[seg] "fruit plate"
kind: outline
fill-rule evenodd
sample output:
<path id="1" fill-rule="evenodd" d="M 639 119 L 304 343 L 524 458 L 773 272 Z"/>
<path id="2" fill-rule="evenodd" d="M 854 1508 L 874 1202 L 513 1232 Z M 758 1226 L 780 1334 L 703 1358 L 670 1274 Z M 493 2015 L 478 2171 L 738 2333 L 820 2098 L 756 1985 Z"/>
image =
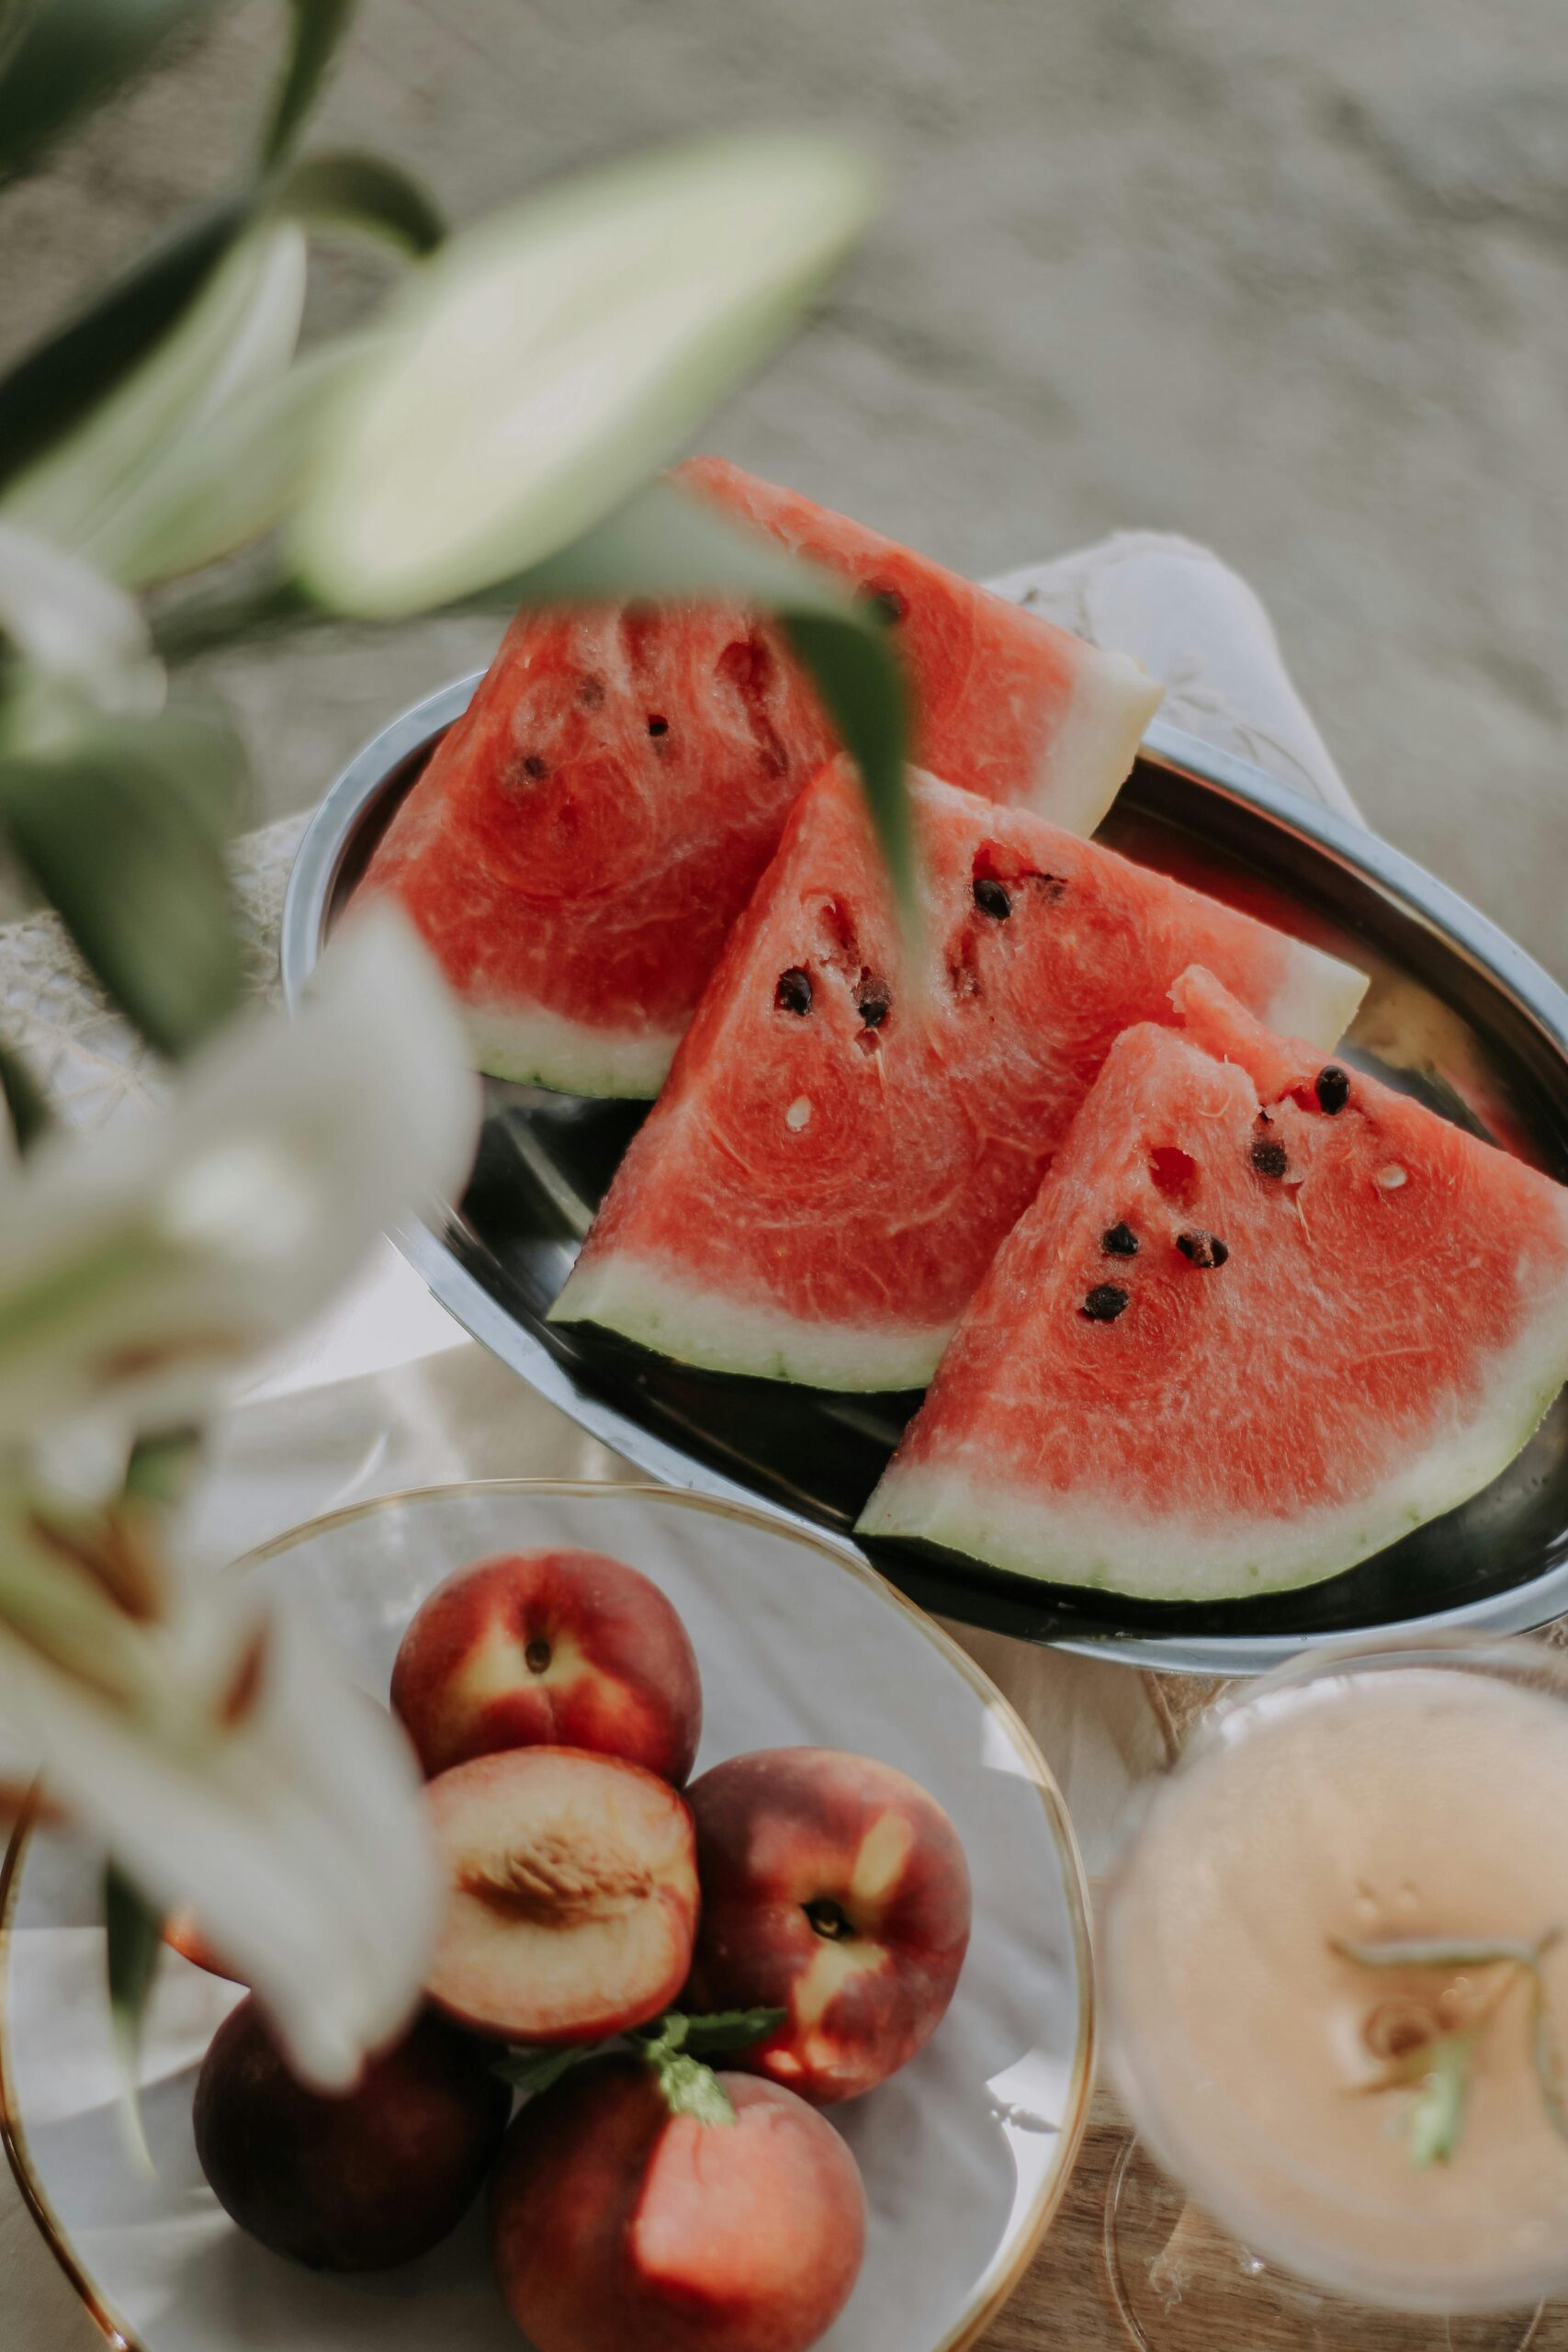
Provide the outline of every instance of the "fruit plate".
<path id="1" fill-rule="evenodd" d="M 1092 1982 L 1086 1883 L 1064 1804 L 1045 1761 L 1011 1709 L 963 1651 L 845 1547 L 789 1528 L 772 1514 L 665 1490 L 519 1481 L 426 1489 L 336 1512 L 279 1539 L 242 1565 L 310 1606 L 356 1680 L 382 1699 L 401 1631 L 423 1597 L 449 1570 L 484 1554 L 560 1544 L 628 1560 L 663 1589 L 686 1622 L 704 1677 L 705 1728 L 697 1769 L 756 1747 L 803 1744 L 858 1749 L 908 1771 L 948 1809 L 966 1850 L 975 1890 L 974 1935 L 953 2004 L 922 2052 L 889 2083 L 829 2112 L 861 2164 L 870 2212 L 866 2260 L 850 2304 L 821 2343 L 822 2352 L 956 2352 L 979 2334 L 1027 2266 L 1063 2194 L 1084 2129 L 1093 2072 Z M 191 2138 L 191 2098 L 197 2066 L 235 1990 L 170 1953 L 161 1964 L 149 2025 L 141 2102 L 156 2177 L 139 2169 L 120 2136 L 92 1858 L 38 1829 L 14 1838 L 0 1883 L 0 2131 L 33 2217 L 110 2344 L 127 2352 L 502 2352 L 521 2343 L 491 2285 L 479 2212 L 432 2256 L 369 2278 L 330 2278 L 288 2266 L 240 2235 L 204 2187 Z"/>
<path id="2" fill-rule="evenodd" d="M 1099 838 L 1359 965 L 1371 983 L 1341 1055 L 1562 1178 L 1568 1178 L 1568 995 L 1469 905 L 1383 842 L 1247 764 L 1156 723 Z M 543 1395 L 642 1469 L 682 1488 L 766 1503 L 797 1523 L 847 1537 L 918 1397 L 836 1394 L 689 1370 L 584 1326 L 556 1327 L 545 1320 L 643 1106 L 596 1102 L 487 1080 L 485 1131 L 468 1191 L 440 1230 L 421 1226 L 396 1237 L 407 1256 L 453 1315 Z M 1230 1675 L 1265 1670 L 1309 1644 L 1421 1626 L 1524 1631 L 1568 1611 L 1568 1398 L 1561 1398 L 1530 1444 L 1490 1488 L 1343 1576 L 1297 1592 L 1214 1605 L 1144 1604 L 1005 1576 L 925 1547 L 873 1541 L 864 1547 L 879 1567 L 922 1605 L 992 1629 L 1172 1670 Z M 282 946 L 285 990 L 297 1001 L 330 929 L 400 798 L 479 682 L 470 677 L 428 698 L 376 738 L 332 788 L 301 843 L 285 908 Z"/>

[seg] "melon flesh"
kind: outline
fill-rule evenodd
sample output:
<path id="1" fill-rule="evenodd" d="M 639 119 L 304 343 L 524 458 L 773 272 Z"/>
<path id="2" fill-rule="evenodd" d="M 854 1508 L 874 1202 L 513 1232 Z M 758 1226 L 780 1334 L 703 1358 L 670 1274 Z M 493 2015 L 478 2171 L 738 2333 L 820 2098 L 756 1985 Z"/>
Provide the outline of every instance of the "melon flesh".
<path id="1" fill-rule="evenodd" d="M 1165 1600 L 1215 1600 L 1313 1583 L 1348 1567 L 1487 1486 L 1525 1444 L 1568 1374 L 1568 1191 L 1353 1069 L 1343 1107 L 1317 1048 L 1263 1029 L 1208 973 L 1191 972 L 1173 992 L 1185 1029 L 1142 1025 L 1118 1040 L 1038 1195 L 999 1250 L 860 1524 L 865 1533 L 921 1538 L 1020 1576 Z M 1208 1265 L 1178 1248 L 1179 1234 L 1219 1236 L 1229 1254 Z M 1106 1283 L 1125 1292 L 1125 1308 L 1105 1320 L 1084 1309 Z M 1108 1253 L 1103 1238 L 1122 1225 L 1138 1237 L 1136 1255 Z"/>
<path id="2" fill-rule="evenodd" d="M 657 1104 L 627 1151 L 553 1317 L 596 1322 L 689 1363 L 844 1389 L 891 1389 L 924 1384 L 1000 1240 L 1026 1205 L 1119 1030 L 1171 1013 L 1168 990 L 1198 955 L 1260 1011 L 1333 1042 L 1355 1008 L 1365 981 L 1330 957 L 1022 810 L 1006 810 L 925 776 L 911 781 L 921 854 L 926 967 L 907 971 L 882 870 L 853 777 L 841 761 L 828 767 L 798 801 L 773 864 L 733 933 Z"/>
<path id="3" fill-rule="evenodd" d="M 741 608 L 629 606 L 521 612 L 467 712 L 443 739 L 378 845 L 362 888 L 400 899 L 464 1004 L 476 1063 L 491 1074 L 591 1095 L 654 1095 L 728 932 L 773 852 L 792 801 L 833 748 L 832 732 L 811 685 L 769 626 Z M 899 609 L 921 759 L 996 798 L 1039 806 L 1073 829 L 1092 830 L 1126 775 L 1160 690 L 1129 657 L 1106 653 L 846 519 L 709 458 L 682 469 L 689 485 Z"/>

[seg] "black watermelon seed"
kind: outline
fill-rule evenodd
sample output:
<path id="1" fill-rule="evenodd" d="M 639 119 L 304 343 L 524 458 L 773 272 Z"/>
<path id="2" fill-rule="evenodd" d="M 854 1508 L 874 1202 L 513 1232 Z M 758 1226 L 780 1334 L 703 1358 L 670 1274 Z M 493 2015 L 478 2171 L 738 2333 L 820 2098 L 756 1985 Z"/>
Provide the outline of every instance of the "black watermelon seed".
<path id="1" fill-rule="evenodd" d="M 1263 1139 L 1253 1143 L 1250 1148 L 1250 1158 L 1253 1168 L 1262 1176 L 1280 1179 L 1285 1175 L 1288 1163 L 1285 1147 L 1278 1140 Z"/>
<path id="2" fill-rule="evenodd" d="M 1137 1235 L 1123 1220 L 1102 1233 L 1100 1247 L 1103 1253 L 1119 1257 L 1130 1258 L 1138 1254 L 1140 1245 Z"/>
<path id="3" fill-rule="evenodd" d="M 868 978 L 857 989 L 855 1000 L 862 1022 L 867 1028 L 879 1028 L 886 1019 L 891 1008 L 890 994 L 885 982 Z"/>
<path id="4" fill-rule="evenodd" d="M 1087 1295 L 1080 1309 L 1081 1315 L 1088 1319 L 1102 1322 L 1115 1320 L 1129 1305 L 1129 1293 L 1124 1287 L 1112 1283 L 1100 1283 L 1091 1288 Z"/>
<path id="5" fill-rule="evenodd" d="M 661 716 L 655 715 L 649 717 L 647 722 L 647 731 L 649 737 L 657 738 L 664 736 L 669 730 L 669 721 Z"/>
<path id="6" fill-rule="evenodd" d="M 1198 1228 L 1179 1234 L 1177 1238 L 1177 1247 L 1190 1262 L 1201 1268 L 1213 1268 L 1223 1265 L 1230 1254 L 1227 1245 L 1217 1237 Z"/>
<path id="7" fill-rule="evenodd" d="M 809 975 L 803 967 L 791 967 L 781 975 L 776 985 L 774 1001 L 776 1008 L 802 1017 L 810 1011 L 813 1000 L 813 989 Z"/>
<path id="8" fill-rule="evenodd" d="M 1348 1072 L 1338 1065 L 1328 1064 L 1320 1071 L 1315 1081 L 1315 1094 L 1321 1109 L 1329 1115 L 1337 1114 L 1346 1105 L 1349 1098 L 1350 1081 Z"/>
<path id="9" fill-rule="evenodd" d="M 544 779 L 549 773 L 548 763 L 539 754 L 528 754 L 522 761 L 523 773 L 533 780 Z"/>
<path id="10" fill-rule="evenodd" d="M 1011 911 L 1011 899 L 1005 887 L 993 877 L 982 876 L 975 880 L 973 886 L 973 899 L 980 911 L 998 921 L 1009 919 Z"/>

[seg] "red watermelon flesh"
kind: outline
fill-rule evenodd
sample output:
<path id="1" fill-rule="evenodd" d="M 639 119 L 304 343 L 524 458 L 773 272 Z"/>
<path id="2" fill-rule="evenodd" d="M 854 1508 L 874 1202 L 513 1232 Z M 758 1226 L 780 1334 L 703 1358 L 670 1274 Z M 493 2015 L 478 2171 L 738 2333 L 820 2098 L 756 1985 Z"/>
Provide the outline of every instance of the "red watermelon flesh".
<path id="1" fill-rule="evenodd" d="M 466 715 L 448 731 L 391 822 L 361 887 L 400 897 L 464 1003 L 478 1066 L 496 1075 L 602 1096 L 655 1094 L 731 925 L 776 846 L 790 804 L 832 748 L 832 733 L 812 687 L 770 627 L 742 609 L 629 606 L 519 614 Z M 922 756 L 998 797 L 1034 802 L 1077 828 L 1092 829 L 1125 775 L 1159 691 L 1129 657 L 1107 654 L 852 523 L 710 459 L 684 470 L 689 482 L 846 576 L 901 603 Z"/>
<path id="2" fill-rule="evenodd" d="M 731 938 L 657 1104 L 626 1153 L 554 1317 L 598 1322 L 686 1363 L 841 1388 L 897 1388 L 924 1383 L 1003 1235 L 1026 1205 L 1119 1030 L 1170 1010 L 1168 990 L 1200 953 L 1253 1003 L 1335 1039 L 1365 984 L 1344 965 L 1024 811 L 1006 810 L 929 778 L 915 779 L 930 969 L 907 973 L 881 868 L 853 779 L 841 761 L 828 768 L 797 802 L 776 858 Z"/>
<path id="3" fill-rule="evenodd" d="M 1000 1249 L 860 1524 L 866 1532 L 923 1538 L 1021 1576 L 1171 1600 L 1213 1600 L 1308 1584 L 1348 1567 L 1488 1485 L 1525 1443 L 1568 1374 L 1568 1191 L 1301 1039 L 1271 1035 L 1206 972 L 1192 971 L 1173 992 L 1185 1029 L 1142 1024 L 1118 1039 L 1034 1201 Z"/>

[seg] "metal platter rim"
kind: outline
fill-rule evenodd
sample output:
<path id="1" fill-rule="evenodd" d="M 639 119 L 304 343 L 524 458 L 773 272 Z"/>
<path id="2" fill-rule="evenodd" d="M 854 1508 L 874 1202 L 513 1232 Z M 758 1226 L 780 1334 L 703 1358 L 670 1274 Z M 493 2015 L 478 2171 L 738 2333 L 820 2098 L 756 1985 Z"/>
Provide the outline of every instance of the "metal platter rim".
<path id="1" fill-rule="evenodd" d="M 1392 845 L 1251 763 L 1157 720 L 1143 739 L 1142 755 L 1190 775 L 1259 813 L 1327 859 L 1388 894 L 1497 982 L 1530 1017 L 1568 1065 L 1568 995 L 1528 953 L 1460 896 Z M 431 1227 L 418 1221 L 392 1232 L 395 1244 L 441 1303 L 468 1332 L 579 1426 L 652 1476 L 675 1487 L 761 1508 L 863 1559 L 850 1537 L 692 1458 L 612 1405 L 583 1392 L 545 1347 L 491 1295 Z M 1235 1677 L 1263 1672 L 1310 1649 L 1354 1648 L 1382 1640 L 1456 1630 L 1513 1634 L 1537 1629 L 1568 1610 L 1568 1562 L 1512 1588 L 1418 1617 L 1316 1634 L 1213 1635 L 1141 1634 L 1109 1637 L 1051 1634 L 1049 1646 L 1161 1672 Z M 334 889 L 366 814 L 405 763 L 463 713 L 484 673 L 477 671 L 415 702 L 367 744 L 332 786 L 301 837 L 286 891 L 280 934 L 281 979 L 287 1004 L 296 1009 L 318 958 Z"/>

